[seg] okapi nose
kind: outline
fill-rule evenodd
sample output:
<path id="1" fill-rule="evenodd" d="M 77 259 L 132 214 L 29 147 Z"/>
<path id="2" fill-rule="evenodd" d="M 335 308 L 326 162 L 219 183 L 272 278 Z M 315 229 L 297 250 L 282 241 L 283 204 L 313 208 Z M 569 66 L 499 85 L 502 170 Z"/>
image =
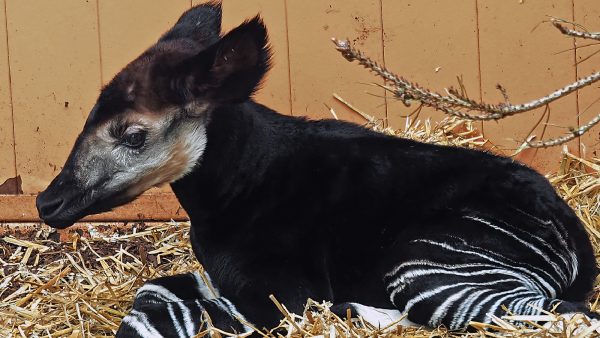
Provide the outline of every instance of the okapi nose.
<path id="1" fill-rule="evenodd" d="M 64 203 L 64 199 L 59 197 L 55 199 L 48 201 L 43 200 L 43 194 L 39 194 L 36 203 L 37 210 L 38 208 L 39 217 L 44 220 L 50 218 L 59 211 L 62 207 Z"/>

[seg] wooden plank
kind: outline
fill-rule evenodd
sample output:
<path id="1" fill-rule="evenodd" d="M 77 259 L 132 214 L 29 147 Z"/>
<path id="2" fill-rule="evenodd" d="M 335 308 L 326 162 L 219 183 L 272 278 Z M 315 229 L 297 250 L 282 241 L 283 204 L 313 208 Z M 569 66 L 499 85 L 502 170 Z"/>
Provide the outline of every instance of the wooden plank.
<path id="1" fill-rule="evenodd" d="M 429 89 L 444 93 L 444 89 L 451 86 L 458 87 L 457 76 L 461 76 L 470 97 L 480 99 L 480 92 L 477 43 L 476 1 L 413 0 L 407 1 L 383 0 L 383 23 L 386 66 L 390 70 Z M 393 128 L 402 128 L 405 124 L 405 116 L 413 112 L 419 106 L 415 104 L 407 108 L 401 101 L 390 98 L 388 102 L 388 120 Z M 438 121 L 446 116 L 430 108 L 423 108 L 418 119 L 431 118 Z"/>
<path id="2" fill-rule="evenodd" d="M 10 53 L 17 162 L 17 170 L 23 181 L 23 189 L 25 193 L 35 193 L 43 189 L 52 178 L 58 173 L 72 146 L 98 93 L 100 85 L 100 71 L 98 43 L 96 5 L 94 1 L 65 0 L 60 2 L 48 1 L 27 1 L 7 0 L 7 18 Z"/>
<path id="3" fill-rule="evenodd" d="M 382 61 L 383 55 L 381 16 L 381 8 L 379 0 L 338 0 L 316 1 L 297 1 L 287 0 L 288 34 L 292 92 L 292 108 L 294 115 L 307 115 L 313 118 L 332 118 L 331 114 L 325 105 L 333 107 L 340 119 L 352 120 L 361 123 L 366 122 L 363 118 L 332 98 L 332 93 L 336 93 L 363 111 L 384 120 L 386 108 L 383 89 L 368 84 L 381 81 L 356 63 L 349 63 L 334 48 L 330 40 L 332 37 L 343 38 L 348 37 L 355 45 L 376 60 Z"/>
<path id="4" fill-rule="evenodd" d="M 5 10 L 5 0 L 0 2 L 0 160 L 0 192 L 16 194 L 17 192 L 16 186 L 11 184 L 9 180 L 17 176 L 15 168 L 13 123 L 12 116 L 11 89 L 8 60 L 9 60 Z"/>
<path id="5" fill-rule="evenodd" d="M 538 98 L 573 81 L 575 77 L 572 52 L 556 54 L 572 47 L 572 41 L 561 37 L 547 20 L 549 16 L 570 18 L 572 13 L 571 1 L 505 1 L 479 0 L 480 53 L 483 99 L 490 103 L 504 102 L 501 93 L 495 88 L 498 83 L 507 88 L 511 103 L 519 103 Z M 484 135 L 489 138 L 507 154 L 512 153 L 527 136 L 529 132 L 542 117 L 543 109 L 495 122 L 485 122 L 484 127 Z M 544 138 L 555 137 L 563 134 L 567 127 L 577 125 L 576 110 L 576 97 L 572 95 L 552 104 L 551 114 Z M 561 149 L 558 147 L 539 151 L 531 164 L 542 172 L 557 170 Z M 540 123 L 533 133 L 539 137 L 542 133 L 544 123 Z M 577 151 L 576 142 L 570 145 L 571 151 Z"/>
<path id="6" fill-rule="evenodd" d="M 112 211 L 100 214 L 88 216 L 80 221 L 88 222 L 97 221 L 108 222 L 141 220 L 150 221 L 188 220 L 188 216 L 180 206 L 178 201 L 174 194 L 170 193 L 158 193 L 156 194 L 146 194 L 126 205 L 119 207 Z M 0 195 L 0 206 L 2 221 L 7 223 L 14 222 L 39 222 L 38 214 L 35 206 L 35 201 L 36 195 L 27 194 L 25 195 Z"/>
<path id="7" fill-rule="evenodd" d="M 171 222 L 171 220 L 148 221 L 144 220 L 121 220 L 123 221 L 108 222 L 104 221 L 100 222 L 92 221 L 78 222 L 65 229 L 57 229 L 55 234 L 51 234 L 51 240 L 69 243 L 72 243 L 74 236 L 80 236 L 86 238 L 97 236 L 97 233 L 90 233 L 90 230 L 96 230 L 102 236 L 111 236 L 117 234 L 131 233 L 132 228 L 136 228 L 138 233 L 156 225 L 161 225 L 166 222 Z M 0 238 L 8 236 L 18 239 L 31 239 L 40 229 L 40 222 L 20 222 L 0 223 Z M 185 219 L 181 219 L 171 226 L 187 226 L 179 221 L 188 221 Z"/>
<path id="8" fill-rule="evenodd" d="M 223 3 L 223 20 L 222 24 L 223 32 L 226 32 L 238 26 L 245 20 L 253 17 L 260 13 L 266 24 L 269 34 L 270 42 L 273 53 L 273 66 L 264 81 L 262 89 L 256 94 L 256 101 L 261 103 L 283 114 L 291 114 L 289 64 L 287 49 L 288 45 L 286 28 L 285 1 L 259 0 L 225 0 Z M 200 3 L 203 1 L 195 1 L 195 3 Z"/>
<path id="9" fill-rule="evenodd" d="M 190 0 L 158 0 L 154 1 L 140 0 L 130 0 L 126 1 L 114 0 L 101 0 L 99 4 L 100 43 L 102 56 L 102 74 L 104 83 L 109 82 L 116 73 L 145 50 L 157 41 L 162 34 L 174 25 L 181 14 L 190 7 Z"/>
<path id="10" fill-rule="evenodd" d="M 600 2 L 593 0 L 574 0 L 575 17 L 574 21 L 586 27 L 589 31 L 596 32 L 600 32 Z M 595 41 L 591 40 L 576 39 L 577 46 L 581 47 L 577 52 L 578 68 L 578 77 L 584 77 L 600 69 L 600 46 L 582 47 Z M 578 95 L 580 116 L 579 121 L 581 125 L 586 123 L 599 113 L 600 115 L 600 103 L 598 102 L 600 89 L 600 84 L 596 83 L 585 89 L 579 91 Z M 592 158 L 600 158 L 600 126 L 596 126 L 581 138 L 581 155 L 587 157 Z M 598 53 L 587 59 L 590 55 L 596 52 Z"/>

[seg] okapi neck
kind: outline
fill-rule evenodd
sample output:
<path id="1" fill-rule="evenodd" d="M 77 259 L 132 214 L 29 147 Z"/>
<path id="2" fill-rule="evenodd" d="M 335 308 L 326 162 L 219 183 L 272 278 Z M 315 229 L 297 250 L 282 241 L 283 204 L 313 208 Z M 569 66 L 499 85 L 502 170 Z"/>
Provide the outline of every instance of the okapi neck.
<path id="1" fill-rule="evenodd" d="M 206 132 L 207 142 L 205 152 L 192 171 L 184 177 L 170 185 L 183 207 L 191 218 L 201 215 L 227 209 L 228 205 L 241 197 L 259 183 L 266 168 L 265 157 L 263 153 L 270 150 L 264 147 L 265 139 L 269 138 L 269 132 L 257 109 L 258 105 L 252 102 L 247 102 L 239 104 L 223 106 L 211 112 Z"/>

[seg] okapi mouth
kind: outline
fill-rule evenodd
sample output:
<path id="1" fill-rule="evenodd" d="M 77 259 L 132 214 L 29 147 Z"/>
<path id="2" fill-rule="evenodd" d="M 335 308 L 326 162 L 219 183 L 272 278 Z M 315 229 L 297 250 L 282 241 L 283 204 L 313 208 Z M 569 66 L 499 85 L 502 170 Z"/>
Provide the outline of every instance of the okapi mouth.
<path id="1" fill-rule="evenodd" d="M 109 211 L 118 206 L 128 203 L 138 196 L 128 197 L 117 194 L 112 194 L 102 197 L 98 196 L 73 194 L 67 197 L 61 196 L 51 196 L 52 194 L 46 190 L 38 195 L 36 202 L 36 206 L 41 220 L 50 227 L 60 229 L 68 228 L 81 219 L 89 215 L 96 214 Z"/>
<path id="2" fill-rule="evenodd" d="M 63 229 L 72 225 L 81 218 L 85 217 L 85 213 L 73 208 L 72 201 L 59 197 L 55 199 L 47 201 L 43 198 L 46 196 L 42 193 L 37 196 L 36 205 L 40 217 L 44 222 L 46 224 L 54 228 Z"/>
<path id="3" fill-rule="evenodd" d="M 36 206 L 38 210 L 40 217 L 44 222 L 52 227 L 62 229 L 68 227 L 74 223 L 62 220 L 58 217 L 63 209 L 65 208 L 66 201 L 64 199 L 60 198 L 50 201 L 44 203 L 40 201 L 40 194 L 36 200 Z"/>
<path id="4" fill-rule="evenodd" d="M 44 222 L 46 224 L 53 228 L 62 229 L 69 227 L 82 218 L 90 214 L 88 210 L 90 205 L 83 204 L 81 203 L 83 199 L 78 196 L 73 196 L 70 198 L 59 196 L 52 197 L 46 190 L 38 195 L 36 202 L 36 206 L 40 217 Z"/>

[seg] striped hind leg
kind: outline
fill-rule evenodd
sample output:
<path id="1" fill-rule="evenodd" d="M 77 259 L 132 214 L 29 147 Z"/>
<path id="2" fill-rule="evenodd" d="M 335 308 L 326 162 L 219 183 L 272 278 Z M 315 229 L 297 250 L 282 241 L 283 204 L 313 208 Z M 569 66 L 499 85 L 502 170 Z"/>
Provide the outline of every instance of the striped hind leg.
<path id="1" fill-rule="evenodd" d="M 403 241 L 397 244 L 397 264 L 387 271 L 383 279 L 391 301 L 413 322 L 434 327 L 442 324 L 452 329 L 466 328 L 470 321 L 489 323 L 493 315 L 500 316 L 506 314 L 505 308 L 513 314 L 534 315 L 554 308 L 559 312 L 573 312 L 586 310 L 585 305 L 581 303 L 564 302 L 558 299 L 572 284 L 577 274 L 577 260 L 561 234 L 548 223 L 536 223 L 516 213 L 512 216 L 505 216 L 505 221 L 499 221 L 489 216 L 474 213 L 446 219 L 444 226 L 423 227 L 419 232 L 405 237 Z"/>
<path id="2" fill-rule="evenodd" d="M 482 280 L 477 282 L 477 278 L 462 279 L 441 274 L 434 275 L 423 275 L 419 278 L 415 276 L 409 281 L 410 285 L 404 285 L 397 283 L 397 279 L 389 280 L 391 298 L 402 313 L 407 313 L 410 321 L 431 327 L 443 325 L 451 329 L 465 329 L 471 321 L 490 323 L 492 315 L 499 316 L 506 314 L 502 306 L 506 307 L 511 313 L 529 315 L 527 314 L 538 314 L 540 309 L 550 309 L 560 301 L 547 298 L 535 290 L 530 289 L 527 284 L 497 275 L 497 280 L 491 282 Z"/>

